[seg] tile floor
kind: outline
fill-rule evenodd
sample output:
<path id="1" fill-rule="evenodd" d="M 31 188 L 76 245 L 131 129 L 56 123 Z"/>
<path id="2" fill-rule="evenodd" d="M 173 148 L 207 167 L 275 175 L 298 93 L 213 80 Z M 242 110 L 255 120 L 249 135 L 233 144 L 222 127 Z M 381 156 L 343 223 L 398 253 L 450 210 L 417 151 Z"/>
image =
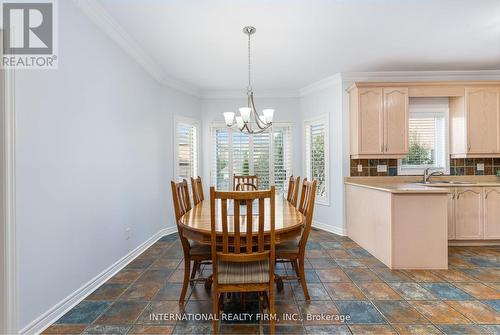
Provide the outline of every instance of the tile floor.
<path id="1" fill-rule="evenodd" d="M 450 247 L 449 270 L 429 271 L 392 271 L 348 238 L 313 229 L 308 245 L 307 256 L 307 278 L 311 301 L 305 302 L 301 288 L 296 282 L 286 282 L 284 290 L 276 296 L 276 309 L 279 317 L 285 312 L 303 317 L 278 320 L 277 333 L 290 334 L 500 334 L 500 247 Z M 212 332 L 212 321 L 160 320 L 151 320 L 151 313 L 179 313 L 178 299 L 183 276 L 182 250 L 176 234 L 161 239 L 121 271 L 57 321 L 43 333 L 49 334 L 208 334 Z M 224 334 L 267 334 L 269 330 L 267 321 L 257 321 L 254 316 L 250 321 L 222 321 L 220 332 Z M 185 313 L 212 313 L 211 296 L 200 282 L 189 289 Z M 256 296 L 248 295 L 243 307 L 238 299 L 226 301 L 225 312 L 251 313 L 255 316 L 262 309 Z M 335 315 L 350 315 L 350 320 L 344 323 L 337 320 L 308 320 L 306 316 Z M 277 271 L 283 273 L 291 270 L 287 266 L 280 266 Z M 210 273 L 208 265 L 203 273 Z"/>

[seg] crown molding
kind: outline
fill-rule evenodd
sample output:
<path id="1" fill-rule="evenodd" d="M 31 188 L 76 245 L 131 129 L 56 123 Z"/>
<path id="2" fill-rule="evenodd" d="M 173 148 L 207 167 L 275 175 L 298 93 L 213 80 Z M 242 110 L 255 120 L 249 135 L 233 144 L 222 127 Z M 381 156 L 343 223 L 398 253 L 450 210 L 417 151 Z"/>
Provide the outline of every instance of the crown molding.
<path id="1" fill-rule="evenodd" d="M 126 32 L 124 28 L 115 21 L 101 4 L 95 0 L 73 0 L 74 2 L 91 21 L 93 22 L 116 43 L 147 72 L 156 80 L 161 84 L 165 86 L 184 93 L 198 97 L 200 96 L 200 89 L 193 85 L 189 84 L 170 78 L 161 66 L 155 62 L 131 36 Z"/>
<path id="2" fill-rule="evenodd" d="M 463 81 L 472 80 L 476 81 L 487 80 L 500 80 L 500 70 L 477 70 L 475 71 L 398 71 L 376 72 L 358 72 L 342 73 L 340 74 L 343 82 L 358 82 L 362 81 L 367 82 L 373 81 L 392 82 L 423 81 Z"/>
<path id="3" fill-rule="evenodd" d="M 237 90 L 205 90 L 201 92 L 200 98 L 205 99 L 246 99 L 246 91 L 242 89 Z M 256 98 L 297 98 L 300 96 L 298 90 L 255 90 L 254 94 Z"/>
<path id="4" fill-rule="evenodd" d="M 318 91 L 328 88 L 332 86 L 341 84 L 342 80 L 341 73 L 337 73 L 333 75 L 318 81 L 314 83 L 304 87 L 299 90 L 299 94 L 301 97 L 312 93 Z"/>

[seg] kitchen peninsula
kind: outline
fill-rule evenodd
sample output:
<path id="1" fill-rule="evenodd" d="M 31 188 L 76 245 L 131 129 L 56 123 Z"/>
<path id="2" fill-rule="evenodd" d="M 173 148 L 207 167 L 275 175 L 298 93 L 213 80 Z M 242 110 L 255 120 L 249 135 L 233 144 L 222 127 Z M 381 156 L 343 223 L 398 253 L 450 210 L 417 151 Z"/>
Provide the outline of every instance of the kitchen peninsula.
<path id="1" fill-rule="evenodd" d="M 391 269 L 448 269 L 448 235 L 447 230 L 449 189 L 418 184 L 414 181 L 396 180 L 388 178 L 369 178 L 352 177 L 345 180 L 346 205 L 346 220 L 348 236 Z"/>

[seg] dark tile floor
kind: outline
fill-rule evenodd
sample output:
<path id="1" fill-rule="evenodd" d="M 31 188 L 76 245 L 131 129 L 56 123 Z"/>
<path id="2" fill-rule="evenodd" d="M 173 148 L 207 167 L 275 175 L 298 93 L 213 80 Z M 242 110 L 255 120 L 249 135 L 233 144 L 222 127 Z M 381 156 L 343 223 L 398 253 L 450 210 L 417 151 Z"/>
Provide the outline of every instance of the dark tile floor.
<path id="1" fill-rule="evenodd" d="M 276 309 L 278 318 L 277 334 L 487 334 L 500 334 L 500 247 L 450 247 L 449 270 L 429 271 L 392 271 L 348 238 L 313 229 L 308 245 L 307 256 L 307 278 L 311 301 L 306 303 L 301 289 L 296 282 L 286 282 L 283 291 L 276 295 Z M 169 235 L 160 240 L 46 330 L 45 334 L 207 334 L 212 333 L 212 322 L 200 320 L 153 320 L 152 315 L 179 313 L 178 299 L 183 276 L 182 249 L 177 235 Z M 221 322 L 221 334 L 240 334 L 269 333 L 268 321 L 256 320 L 256 315 L 263 310 L 256 295 L 247 295 L 243 306 L 238 298 L 226 301 L 225 312 L 250 313 L 254 316 L 244 321 L 228 320 Z M 185 313 L 212 313 L 211 295 L 200 282 L 189 289 Z M 288 266 L 280 265 L 277 272 L 285 273 L 290 270 Z M 350 315 L 350 320 L 343 322 L 337 319 L 339 315 Z M 333 316 L 333 320 L 320 319 L 321 316 Z M 289 321 L 282 318 L 283 313 L 289 313 Z M 207 275 L 210 271 L 209 266 L 201 271 Z"/>

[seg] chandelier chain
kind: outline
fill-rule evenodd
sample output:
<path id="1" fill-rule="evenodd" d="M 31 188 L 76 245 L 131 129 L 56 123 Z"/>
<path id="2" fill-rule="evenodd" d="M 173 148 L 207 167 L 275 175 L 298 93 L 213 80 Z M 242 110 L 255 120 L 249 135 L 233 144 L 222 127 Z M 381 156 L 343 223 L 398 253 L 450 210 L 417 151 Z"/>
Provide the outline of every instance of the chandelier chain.
<path id="1" fill-rule="evenodd" d="M 250 91 L 252 90 L 251 83 L 251 44 L 250 39 L 251 37 L 249 33 L 248 35 L 248 87 L 248 91 Z"/>

